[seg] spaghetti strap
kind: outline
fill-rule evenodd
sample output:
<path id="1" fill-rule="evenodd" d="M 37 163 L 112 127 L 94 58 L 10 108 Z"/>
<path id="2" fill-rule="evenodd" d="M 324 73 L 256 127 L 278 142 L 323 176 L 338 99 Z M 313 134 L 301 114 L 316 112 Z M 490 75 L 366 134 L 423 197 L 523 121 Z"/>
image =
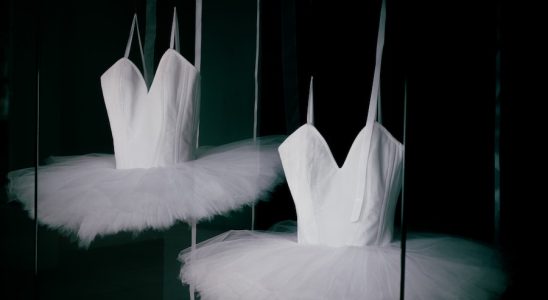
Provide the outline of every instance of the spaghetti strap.
<path id="1" fill-rule="evenodd" d="M 365 130 L 365 144 L 364 149 L 361 153 L 359 163 L 364 167 L 359 168 L 360 176 L 359 178 L 367 178 L 367 166 L 369 158 L 373 128 L 375 121 L 375 116 L 377 113 L 378 102 L 380 93 L 380 76 L 382 57 L 384 42 L 386 15 L 386 1 L 382 0 L 378 31 L 376 53 L 376 61 L 372 89 L 366 123 Z M 360 220 L 366 189 L 366 180 L 364 180 L 356 186 L 353 209 L 350 218 L 350 222 L 356 222 Z"/>
<path id="2" fill-rule="evenodd" d="M 144 78 L 145 82 L 148 82 L 148 74 L 144 56 L 141 39 L 140 36 L 138 24 L 137 14 L 134 14 L 134 15 L 131 27 L 128 41 L 126 47 L 124 57 L 128 59 L 131 48 L 131 46 L 133 39 L 134 31 L 136 31 L 137 35 L 140 53 L 142 61 Z"/>
<path id="3" fill-rule="evenodd" d="M 173 18 L 171 32 L 170 44 L 170 48 L 173 49 L 175 45 L 175 50 L 180 53 L 180 46 L 179 33 L 179 29 L 177 13 L 175 6 L 174 9 Z"/>
<path id="4" fill-rule="evenodd" d="M 307 124 L 314 125 L 314 117 L 313 98 L 313 75 L 310 80 L 309 89 L 308 101 L 307 114 Z"/>

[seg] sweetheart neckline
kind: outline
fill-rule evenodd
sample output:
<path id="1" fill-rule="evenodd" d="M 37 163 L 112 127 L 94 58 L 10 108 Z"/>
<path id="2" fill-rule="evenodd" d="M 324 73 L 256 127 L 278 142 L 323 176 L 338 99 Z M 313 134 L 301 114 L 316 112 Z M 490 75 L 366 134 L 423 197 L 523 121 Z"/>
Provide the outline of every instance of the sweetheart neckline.
<path id="1" fill-rule="evenodd" d="M 339 166 L 332 153 L 331 149 L 329 145 L 323 136 L 313 124 L 307 123 L 302 125 L 289 136 L 286 140 L 290 138 L 292 135 L 301 130 L 308 127 L 313 129 L 314 134 L 319 137 L 321 142 L 327 150 L 329 154 L 330 160 L 331 162 L 338 171 L 342 170 L 345 166 L 348 160 L 349 155 L 356 143 L 358 139 L 361 135 L 365 134 L 365 130 L 367 125 L 362 128 L 355 137 L 349 149 L 346 154 L 346 156 L 343 162 L 342 166 Z M 372 126 L 380 126 L 380 128 L 389 138 L 393 142 L 403 146 L 403 144 L 398 140 L 381 124 L 376 121 L 372 122 Z M 373 128 L 370 133 L 373 134 Z M 284 141 L 282 145 L 286 142 Z"/>
<path id="2" fill-rule="evenodd" d="M 122 57 L 115 62 L 112 66 L 103 73 L 103 75 L 107 73 L 118 64 L 123 61 L 127 61 L 137 73 L 140 80 L 145 87 L 147 93 L 145 94 L 149 95 L 152 88 L 155 82 L 157 77 L 158 69 L 154 72 L 150 87 L 148 87 L 146 83 L 143 75 L 141 71 L 135 64 L 135 63 L 126 57 Z M 183 56 L 178 52 L 173 49 L 169 48 L 164 53 L 159 61 L 158 66 L 160 66 L 163 60 L 166 59 L 168 53 L 174 52 L 178 58 L 184 60 L 182 61 L 189 65 L 197 72 L 196 67 L 191 63 Z"/>
<path id="3" fill-rule="evenodd" d="M 366 126 L 363 127 L 355 137 L 351 145 L 351 146 L 347 152 L 344 160 L 342 166 L 339 166 L 333 155 L 331 148 L 323 136 L 315 126 L 311 124 L 307 123 L 300 126 L 295 132 L 299 131 L 304 128 L 312 128 L 315 135 L 319 137 L 321 142 L 326 148 L 329 154 L 330 160 L 331 162 L 337 170 L 341 170 L 345 167 L 349 157 L 350 152 L 351 152 L 361 135 L 365 133 Z"/>

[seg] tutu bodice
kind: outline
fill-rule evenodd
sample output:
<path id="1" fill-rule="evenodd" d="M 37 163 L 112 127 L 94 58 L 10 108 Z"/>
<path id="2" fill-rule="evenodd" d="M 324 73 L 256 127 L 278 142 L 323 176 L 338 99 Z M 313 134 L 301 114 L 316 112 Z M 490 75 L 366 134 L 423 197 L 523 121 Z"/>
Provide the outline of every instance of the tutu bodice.
<path id="1" fill-rule="evenodd" d="M 135 15 L 132 25 L 130 35 L 124 57 L 120 59 L 101 76 L 101 85 L 110 123 L 114 145 L 117 169 L 161 167 L 183 162 L 194 158 L 194 151 L 196 147 L 198 95 L 199 91 L 199 71 L 179 53 L 177 16 L 174 12 L 171 39 L 171 47 L 163 54 L 149 90 L 146 81 L 134 63 L 128 59 L 134 30 L 137 20 Z M 146 75 L 146 67 L 142 52 L 140 36 L 137 29 L 137 33 L 144 69 Z"/>
<path id="2" fill-rule="evenodd" d="M 357 136 L 342 167 L 338 166 L 325 140 L 313 124 L 313 80 L 310 84 L 307 124 L 302 126 L 285 140 L 279 151 L 286 178 L 294 200 L 298 218 L 298 242 L 304 244 L 318 244 L 332 246 L 357 246 L 386 244 L 392 240 L 394 215 L 398 195 L 401 188 L 401 171 L 403 155 L 403 145 L 398 141 L 381 125 L 374 120 L 380 94 L 380 75 L 385 23 L 385 9 L 381 11 L 377 48 L 377 56 L 370 102 L 366 125 Z"/>
<path id="3" fill-rule="evenodd" d="M 342 167 L 337 166 L 325 141 L 316 129 L 310 125 L 304 125 L 294 133 L 280 146 L 279 151 L 286 176 L 296 207 L 298 218 L 298 242 L 305 244 L 317 244 L 333 246 L 356 246 L 384 244 L 390 242 L 392 238 L 394 216 L 397 199 L 401 186 L 401 171 L 403 152 L 403 147 L 381 124 L 375 123 L 372 138 L 368 143 L 365 128 L 358 134 Z M 369 160 L 359 163 L 366 147 L 370 148 Z M 367 187 L 363 193 L 357 194 L 356 187 L 363 184 Z"/>

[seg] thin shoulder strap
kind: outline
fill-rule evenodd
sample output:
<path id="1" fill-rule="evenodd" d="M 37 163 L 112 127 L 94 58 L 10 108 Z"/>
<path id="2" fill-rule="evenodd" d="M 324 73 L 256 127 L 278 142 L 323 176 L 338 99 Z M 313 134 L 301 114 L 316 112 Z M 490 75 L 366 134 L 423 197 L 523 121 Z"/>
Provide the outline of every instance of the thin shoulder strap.
<path id="1" fill-rule="evenodd" d="M 133 19 L 129 36 L 129 39 L 127 43 L 125 52 L 124 57 L 128 59 L 129 55 L 133 38 L 134 32 L 135 30 L 137 33 L 137 35 L 140 53 L 142 61 L 144 78 L 145 82 L 148 82 L 148 74 L 145 61 L 139 30 L 138 25 L 137 14 L 134 14 L 134 18 Z M 137 28 L 136 30 L 134 29 Z"/>
<path id="2" fill-rule="evenodd" d="M 377 112 L 378 102 L 380 93 L 380 75 L 385 33 L 386 13 L 386 0 L 382 0 L 377 39 L 376 56 L 376 62 L 375 66 L 372 90 L 364 135 L 364 148 L 360 155 L 360 165 L 358 177 L 360 180 L 355 192 L 353 209 L 350 218 L 351 222 L 357 222 L 361 215 L 365 195 L 367 172 L 367 168 L 370 150 L 374 123 Z"/>
<path id="3" fill-rule="evenodd" d="M 314 125 L 314 117 L 313 98 L 313 76 L 311 76 L 309 88 L 308 102 L 307 113 L 307 124 Z"/>
<path id="4" fill-rule="evenodd" d="M 171 32 L 170 45 L 170 49 L 174 49 L 174 43 L 175 45 L 175 50 L 180 53 L 180 48 L 179 31 L 178 18 L 176 9 L 174 6 L 173 18 Z"/>
<path id="5" fill-rule="evenodd" d="M 376 59 L 373 82 L 371 95 L 370 100 L 366 126 L 374 123 L 375 119 L 375 114 L 381 111 L 377 111 L 380 100 L 380 78 L 382 58 L 384 44 L 385 34 L 386 12 L 386 1 L 382 0 L 377 40 L 376 55 Z"/>

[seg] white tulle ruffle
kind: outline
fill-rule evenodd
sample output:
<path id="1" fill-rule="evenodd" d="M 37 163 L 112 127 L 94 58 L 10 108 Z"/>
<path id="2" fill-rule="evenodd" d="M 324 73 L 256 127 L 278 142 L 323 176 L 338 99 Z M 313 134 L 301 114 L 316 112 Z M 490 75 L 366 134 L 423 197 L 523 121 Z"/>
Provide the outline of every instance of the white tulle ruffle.
<path id="1" fill-rule="evenodd" d="M 45 165 L 40 167 L 38 173 L 38 222 L 53 228 L 76 234 L 82 246 L 87 246 L 96 236 L 116 233 L 120 231 L 140 231 L 144 229 L 161 229 L 169 227 L 177 220 L 188 221 L 197 221 L 230 211 L 252 203 L 266 196 L 284 177 L 279 159 L 277 148 L 284 137 L 269 137 L 256 142 L 248 140 L 200 151 L 198 159 L 166 167 L 120 170 L 115 168 L 114 156 L 105 154 L 91 154 L 79 156 L 54 157 Z M 21 202 L 31 216 L 34 210 L 34 168 L 29 168 L 10 172 L 8 189 L 11 198 Z"/>
<path id="2" fill-rule="evenodd" d="M 179 258 L 183 263 L 181 274 L 182 282 L 194 284 L 203 299 L 399 299 L 400 285 L 400 248 L 398 242 L 385 247 L 335 247 L 296 244 L 296 234 L 242 231 L 230 231 L 200 244 L 194 252 L 182 251 Z M 407 243 L 405 283 L 405 299 L 497 299 L 505 287 L 505 276 L 501 269 L 498 255 L 490 248 L 481 244 L 454 237 L 430 236 L 411 236 Z"/>

